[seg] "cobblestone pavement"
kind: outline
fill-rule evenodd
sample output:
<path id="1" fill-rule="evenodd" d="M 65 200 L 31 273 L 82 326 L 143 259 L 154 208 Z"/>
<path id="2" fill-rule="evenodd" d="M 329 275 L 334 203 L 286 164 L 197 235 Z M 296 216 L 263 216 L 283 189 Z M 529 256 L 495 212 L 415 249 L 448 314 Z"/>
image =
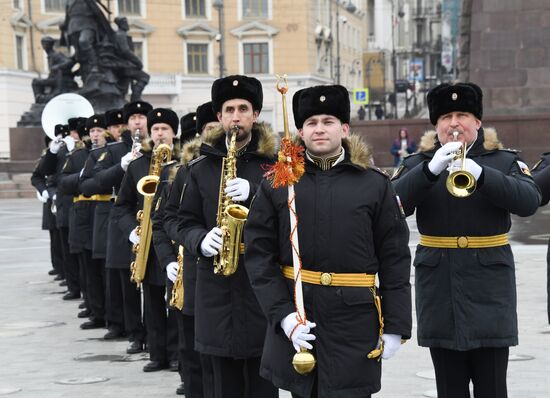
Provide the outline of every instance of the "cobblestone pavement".
<path id="1" fill-rule="evenodd" d="M 143 373 L 141 369 L 147 359 L 146 355 L 129 357 L 125 352 L 126 341 L 105 342 L 101 338 L 105 330 L 79 330 L 80 319 L 76 318 L 78 302 L 61 300 L 61 294 L 65 291 L 46 274 L 50 267 L 48 233 L 40 230 L 41 206 L 35 199 L 0 200 L 0 338 L 0 396 L 35 397 L 174 397 L 179 380 L 178 374 L 167 371 Z M 541 210 L 536 218 L 518 221 L 511 234 L 517 266 L 518 308 L 520 331 L 520 345 L 511 349 L 508 380 L 510 398 L 550 398 L 550 329 L 547 325 L 546 304 L 546 243 L 550 210 Z M 384 362 L 383 369 L 382 391 L 374 396 L 380 398 L 435 397 L 435 384 L 428 350 L 417 346 L 414 337 L 390 360 Z M 412 251 L 419 237 L 414 220 L 410 220 Z M 280 397 L 291 398 L 289 393 L 281 392 Z"/>

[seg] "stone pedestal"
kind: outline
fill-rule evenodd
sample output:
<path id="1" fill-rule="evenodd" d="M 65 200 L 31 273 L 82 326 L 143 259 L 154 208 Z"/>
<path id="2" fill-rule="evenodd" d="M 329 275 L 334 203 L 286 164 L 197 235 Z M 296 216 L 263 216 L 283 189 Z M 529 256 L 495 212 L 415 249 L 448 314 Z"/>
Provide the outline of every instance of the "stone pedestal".
<path id="1" fill-rule="evenodd" d="M 10 161 L 36 161 L 40 156 L 45 146 L 45 135 L 43 131 L 40 127 L 18 127 L 9 129 L 10 145 Z"/>

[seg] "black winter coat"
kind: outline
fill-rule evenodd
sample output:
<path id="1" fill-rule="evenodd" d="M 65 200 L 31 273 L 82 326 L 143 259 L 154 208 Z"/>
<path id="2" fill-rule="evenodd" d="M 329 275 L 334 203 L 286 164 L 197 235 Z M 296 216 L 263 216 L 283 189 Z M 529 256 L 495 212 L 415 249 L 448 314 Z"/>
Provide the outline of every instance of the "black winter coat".
<path id="1" fill-rule="evenodd" d="M 464 351 L 484 347 L 506 347 L 518 344 L 515 268 L 513 256 L 510 245 L 476 249 L 470 248 L 442 249 L 418 245 L 414 261 L 416 286 L 416 308 L 418 324 L 418 341 L 421 346 L 441 348 Z M 419 234 L 435 236 L 490 236 L 508 233 L 511 225 L 510 214 L 529 216 L 535 212 L 540 202 L 540 192 L 521 162 L 516 152 L 499 149 L 498 141 L 485 140 L 484 131 L 480 128 L 478 138 L 467 155 L 483 168 L 474 193 L 467 198 L 456 198 L 448 193 L 445 184 L 449 172 L 445 170 L 438 176 L 432 175 L 427 166 L 440 144 L 436 143 L 433 149 L 407 157 L 394 177 L 396 192 L 400 197 L 407 217 L 415 212 Z"/>
<path id="2" fill-rule="evenodd" d="M 92 246 L 92 258 L 97 259 L 106 259 L 107 236 L 110 210 L 114 201 L 99 201 L 94 204 L 93 217 Z M 104 195 L 108 195 L 112 194 L 112 189 L 102 188 L 94 177 L 96 171 L 95 167 L 98 160 L 107 150 L 106 146 L 90 151 L 82 172 L 79 183 L 79 188 L 83 195 L 90 196 L 98 194 Z"/>
<path id="3" fill-rule="evenodd" d="M 299 375 L 291 365 L 295 350 L 280 325 L 280 321 L 295 310 L 293 281 L 284 278 L 280 266 L 292 266 L 292 249 L 290 241 L 290 220 L 287 188 L 273 189 L 268 181 L 263 181 L 252 205 L 245 228 L 245 264 L 253 287 L 268 322 L 260 374 L 277 386 L 301 396 L 310 397 L 314 379 L 318 380 L 318 397 L 364 397 L 380 390 L 381 362 L 367 358 L 367 354 L 377 346 L 379 339 L 379 322 L 372 291 L 368 288 L 329 286 L 302 283 L 306 317 L 317 325 L 312 331 L 316 338 L 312 345 L 317 362 L 316 370 L 306 376 Z M 357 137 L 344 141 L 345 159 L 325 172 L 307 160 L 304 174 L 295 186 L 296 206 L 300 255 L 304 269 L 321 272 L 378 274 L 380 282 L 379 293 L 382 297 L 382 309 L 385 322 L 385 333 L 401 335 L 405 339 L 410 338 L 411 330 L 410 253 L 408 246 L 408 228 L 398 206 L 393 188 L 387 175 L 369 166 L 368 151 Z"/>
<path id="4" fill-rule="evenodd" d="M 44 155 L 43 160 L 40 164 L 40 168 L 39 172 L 44 175 L 54 176 L 55 180 L 59 183 L 58 179 L 67 160 L 68 150 L 64 144 L 55 155 L 48 150 Z M 59 193 L 56 192 L 55 196 L 56 220 L 56 228 L 69 228 L 69 211 L 72 204 L 72 196 Z"/>
<path id="5" fill-rule="evenodd" d="M 48 175 L 42 174 L 42 163 L 44 160 L 47 150 L 45 150 L 35 166 L 31 176 L 31 184 L 41 195 L 44 190 L 48 190 L 49 198 L 46 203 L 43 203 L 42 222 L 42 230 L 52 230 L 56 229 L 56 217 L 51 211 L 52 203 L 52 199 L 57 192 L 55 175 Z"/>
<path id="6" fill-rule="evenodd" d="M 213 258 L 202 257 L 200 243 L 208 232 L 216 225 L 222 158 L 226 156 L 225 134 L 221 128 L 216 131 L 217 137 L 212 145 L 203 144 L 200 151 L 202 156 L 195 160 L 190 170 L 178 215 L 179 221 L 176 242 L 184 242 L 185 250 L 198 257 L 195 302 L 195 349 L 202 353 L 218 356 L 236 358 L 246 358 L 259 357 L 262 352 L 266 323 L 243 265 L 243 256 L 240 256 L 238 270 L 229 277 L 214 274 Z M 249 198 L 243 205 L 248 207 L 262 177 L 263 172 L 262 165 L 272 162 L 277 150 L 276 145 L 276 137 L 266 125 L 259 123 L 254 126 L 251 140 L 245 152 L 237 158 L 237 176 L 249 180 L 251 188 Z"/>
<path id="7" fill-rule="evenodd" d="M 93 214 L 95 203 L 91 201 L 79 201 L 72 203 L 69 209 L 69 226 L 68 241 L 71 253 L 80 253 L 83 249 L 92 250 Z M 67 155 L 65 164 L 58 179 L 58 192 L 64 195 L 73 198 L 79 196 L 81 193 L 79 186 L 79 178 L 80 172 L 84 166 L 89 152 L 85 147 L 74 150 Z"/>
<path id="8" fill-rule="evenodd" d="M 107 144 L 107 149 L 98 159 L 94 168 L 93 177 L 94 181 L 101 193 L 118 193 L 119 188 L 125 173 L 120 164 L 120 159 L 131 150 L 132 144 L 132 139 L 129 131 L 122 132 L 122 140 L 118 142 Z M 100 219 L 108 218 L 107 228 L 106 249 L 106 268 L 128 269 L 131 261 L 131 245 L 128 240 L 128 236 L 124 236 L 121 232 L 118 226 L 118 221 L 113 218 L 113 205 L 105 203 L 98 207 L 96 217 L 100 217 Z"/>
<path id="9" fill-rule="evenodd" d="M 539 162 L 534 167 L 532 171 L 533 177 L 542 194 L 542 198 L 541 205 L 547 205 L 550 200 L 550 166 L 550 152 L 543 154 Z M 550 324 L 550 241 L 549 239 L 547 254 L 547 305 L 548 321 Z"/>

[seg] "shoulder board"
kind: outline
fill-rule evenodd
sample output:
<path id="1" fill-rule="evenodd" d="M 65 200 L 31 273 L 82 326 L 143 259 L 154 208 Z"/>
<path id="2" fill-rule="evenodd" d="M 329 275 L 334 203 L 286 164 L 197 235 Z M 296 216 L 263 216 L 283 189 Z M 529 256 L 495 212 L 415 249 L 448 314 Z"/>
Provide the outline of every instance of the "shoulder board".
<path id="1" fill-rule="evenodd" d="M 104 160 L 107 155 L 107 151 L 106 151 L 102 153 L 99 157 L 97 161 L 98 162 L 100 162 Z"/>
<path id="2" fill-rule="evenodd" d="M 200 156 L 195 159 L 194 159 L 187 164 L 188 167 L 190 167 L 195 164 L 204 159 L 205 157 L 206 159 L 206 155 L 202 155 Z"/>
<path id="3" fill-rule="evenodd" d="M 375 166 L 369 166 L 369 169 L 377 172 L 382 175 L 386 178 L 388 178 L 390 177 L 386 171 Z"/>
<path id="4" fill-rule="evenodd" d="M 104 145 L 103 147 L 101 147 L 90 149 L 90 152 L 96 152 L 101 150 L 105 150 L 106 149 Z"/>
<path id="5" fill-rule="evenodd" d="M 500 149 L 500 151 L 503 151 L 516 154 L 521 152 L 522 151 L 510 148 L 502 148 L 504 149 Z"/>
<path id="6" fill-rule="evenodd" d="M 122 141 L 116 141 L 118 142 L 113 142 L 107 143 L 107 146 L 113 146 L 119 144 L 124 144 L 124 142 Z"/>
<path id="7" fill-rule="evenodd" d="M 175 160 L 171 160 L 171 161 L 164 164 L 165 167 L 170 166 L 171 166 L 176 163 L 178 162 Z"/>

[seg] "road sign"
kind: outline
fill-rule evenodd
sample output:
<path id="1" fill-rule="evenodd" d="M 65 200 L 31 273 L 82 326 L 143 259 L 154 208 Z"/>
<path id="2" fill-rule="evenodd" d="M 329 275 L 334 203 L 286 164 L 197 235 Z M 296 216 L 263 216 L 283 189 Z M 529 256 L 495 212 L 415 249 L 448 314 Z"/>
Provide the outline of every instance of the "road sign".
<path id="1" fill-rule="evenodd" d="M 363 88 L 361 89 L 354 89 L 353 92 L 353 103 L 356 104 L 368 104 L 369 102 L 369 89 L 367 88 Z"/>

